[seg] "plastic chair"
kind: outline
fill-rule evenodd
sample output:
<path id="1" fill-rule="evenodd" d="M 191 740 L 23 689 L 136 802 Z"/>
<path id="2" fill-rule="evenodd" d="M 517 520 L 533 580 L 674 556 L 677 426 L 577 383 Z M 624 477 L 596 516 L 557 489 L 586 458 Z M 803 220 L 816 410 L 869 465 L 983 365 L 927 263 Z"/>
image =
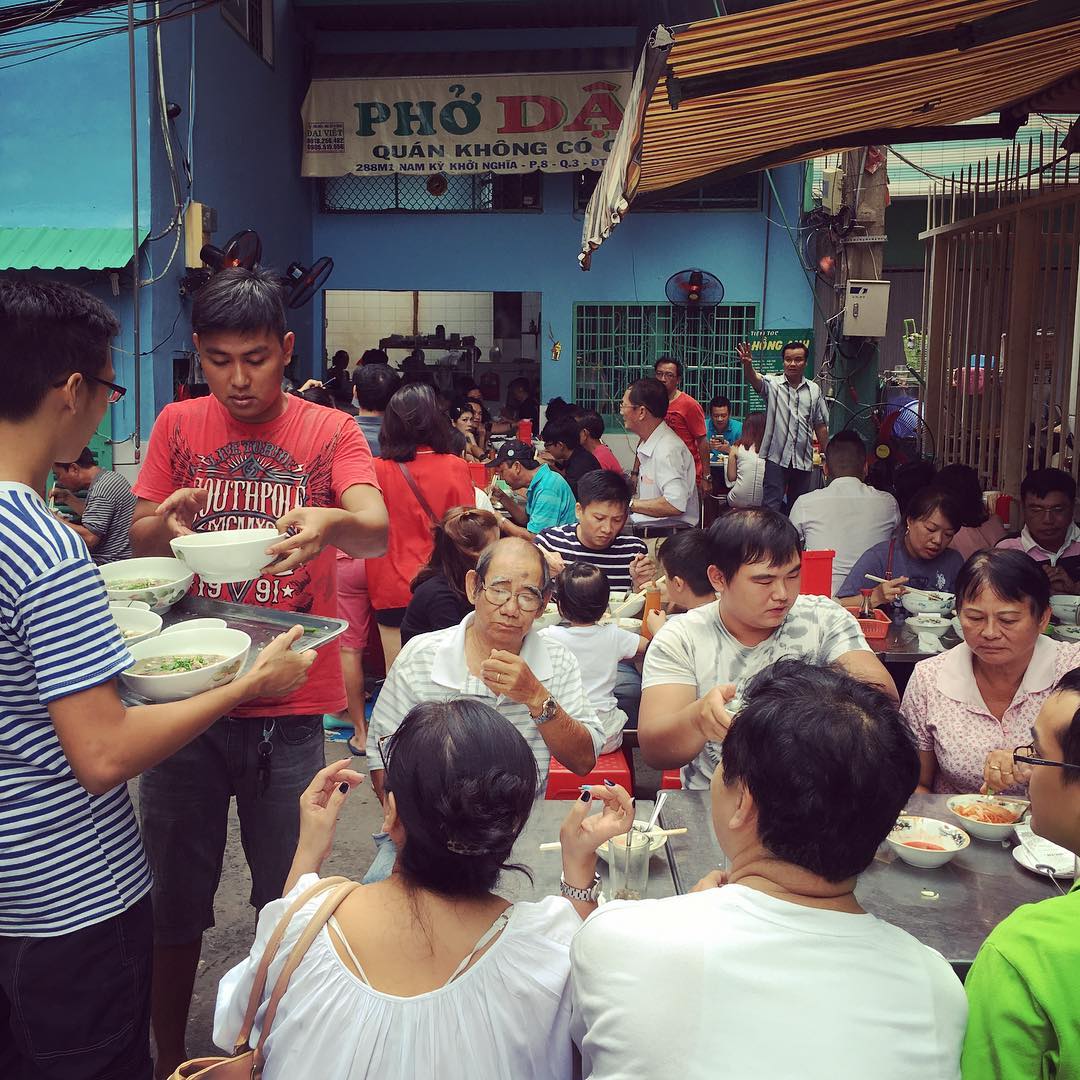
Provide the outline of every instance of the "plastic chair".
<path id="1" fill-rule="evenodd" d="M 620 748 L 610 753 L 600 755 L 592 771 L 584 776 L 573 773 L 552 756 L 545 798 L 549 800 L 568 800 L 578 798 L 581 793 L 581 786 L 602 784 L 606 778 L 622 786 L 628 792 L 633 793 L 633 773 L 626 753 Z"/>
<path id="2" fill-rule="evenodd" d="M 800 584 L 800 593 L 804 595 L 813 595 L 832 596 L 832 568 L 835 555 L 835 550 L 803 551 Z"/>
<path id="3" fill-rule="evenodd" d="M 668 769 L 662 771 L 661 777 L 660 790 L 682 790 L 681 769 Z"/>

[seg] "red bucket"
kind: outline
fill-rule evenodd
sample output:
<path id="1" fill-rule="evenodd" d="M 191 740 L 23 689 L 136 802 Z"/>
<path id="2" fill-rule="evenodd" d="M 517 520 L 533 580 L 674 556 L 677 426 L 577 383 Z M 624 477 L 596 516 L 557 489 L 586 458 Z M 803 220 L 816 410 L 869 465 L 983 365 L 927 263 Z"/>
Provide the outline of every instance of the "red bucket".
<path id="1" fill-rule="evenodd" d="M 832 570 L 835 550 L 823 550 L 821 551 L 805 551 L 802 556 L 800 587 L 800 593 L 804 595 L 813 595 L 832 596 Z"/>

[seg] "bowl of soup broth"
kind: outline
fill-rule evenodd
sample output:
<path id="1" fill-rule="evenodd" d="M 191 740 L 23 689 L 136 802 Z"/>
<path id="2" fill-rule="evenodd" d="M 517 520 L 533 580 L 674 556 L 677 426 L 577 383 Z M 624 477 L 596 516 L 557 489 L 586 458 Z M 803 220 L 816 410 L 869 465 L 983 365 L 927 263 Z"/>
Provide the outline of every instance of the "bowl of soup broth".
<path id="1" fill-rule="evenodd" d="M 934 868 L 942 866 L 970 845 L 970 837 L 964 830 L 945 821 L 918 816 L 901 815 L 887 837 L 890 848 L 905 862 L 913 866 L 923 868 Z"/>
<path id="2" fill-rule="evenodd" d="M 110 606 L 110 612 L 125 642 L 129 647 L 158 635 L 162 629 L 162 617 L 146 608 L 127 608 L 116 606 Z"/>
<path id="3" fill-rule="evenodd" d="M 149 604 L 151 610 L 162 615 L 186 595 L 194 576 L 191 570 L 175 558 L 145 557 L 118 561 L 103 565 L 99 568 L 105 583 L 110 601 L 142 601 Z"/>
<path id="4" fill-rule="evenodd" d="M 251 639 L 246 633 L 233 629 L 197 629 L 163 634 L 130 647 L 133 664 L 120 677 L 134 693 L 155 703 L 182 700 L 231 682 L 243 668 L 251 648 Z"/>

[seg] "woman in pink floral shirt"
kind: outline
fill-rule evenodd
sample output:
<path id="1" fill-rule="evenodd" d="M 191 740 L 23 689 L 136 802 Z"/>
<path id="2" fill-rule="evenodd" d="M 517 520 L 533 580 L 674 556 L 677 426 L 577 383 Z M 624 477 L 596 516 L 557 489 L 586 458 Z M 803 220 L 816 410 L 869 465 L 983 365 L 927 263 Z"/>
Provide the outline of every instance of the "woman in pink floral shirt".
<path id="1" fill-rule="evenodd" d="M 1032 726 L 1044 700 L 1064 673 L 1080 665 L 1080 644 L 1065 644 L 1042 636 L 1050 617 L 1048 581 L 1037 565 L 1021 552 L 997 549 L 972 555 L 956 578 L 956 603 L 965 641 L 947 652 L 916 664 L 901 707 L 914 735 L 922 763 L 918 790 L 939 793 L 973 793 L 984 789 L 1011 794 L 1024 794 L 1027 778 L 1011 760 L 1014 747 L 1030 741 Z"/>

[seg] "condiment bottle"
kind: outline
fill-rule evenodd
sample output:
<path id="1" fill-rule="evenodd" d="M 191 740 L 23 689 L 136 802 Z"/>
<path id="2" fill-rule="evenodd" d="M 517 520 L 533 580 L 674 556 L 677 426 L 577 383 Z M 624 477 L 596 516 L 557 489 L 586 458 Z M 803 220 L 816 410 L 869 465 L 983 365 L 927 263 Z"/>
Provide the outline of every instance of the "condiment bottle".
<path id="1" fill-rule="evenodd" d="M 650 612 L 660 610 L 661 604 L 661 596 L 660 589 L 655 587 L 650 587 L 646 592 L 644 604 L 641 615 L 642 622 L 640 634 L 647 639 L 652 639 L 652 632 L 649 630 L 647 618 Z"/>
<path id="2" fill-rule="evenodd" d="M 859 619 L 874 619 L 874 609 L 871 600 L 873 589 L 864 588 L 860 590 L 862 600 L 859 615 Z"/>

